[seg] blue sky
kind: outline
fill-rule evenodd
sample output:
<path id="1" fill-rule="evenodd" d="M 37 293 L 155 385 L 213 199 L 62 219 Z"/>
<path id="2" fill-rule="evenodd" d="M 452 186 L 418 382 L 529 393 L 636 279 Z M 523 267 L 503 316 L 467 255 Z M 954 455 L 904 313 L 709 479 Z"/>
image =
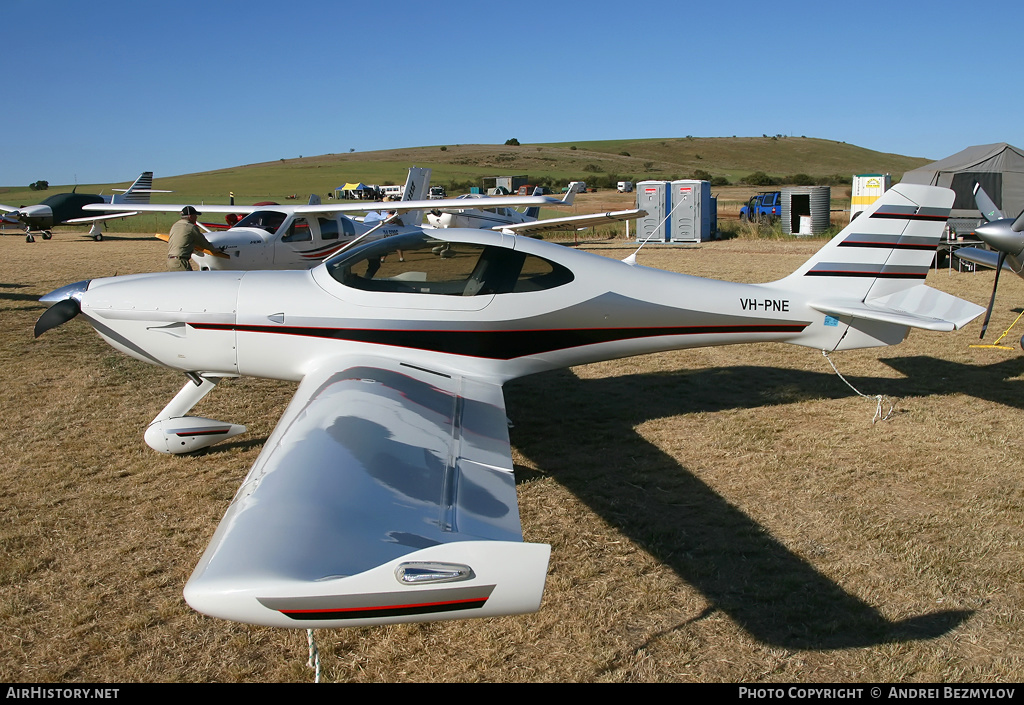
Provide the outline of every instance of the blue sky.
<path id="1" fill-rule="evenodd" d="M 282 158 L 427 145 L 498 143 L 515 136 L 521 143 L 655 137 L 782 134 L 839 140 L 881 151 L 938 159 L 975 144 L 1008 142 L 1024 149 L 1024 112 L 1019 88 L 1022 4 L 1007 2 L 894 1 L 886 3 L 608 1 L 517 3 L 334 2 L 241 0 L 94 2 L 4 0 L 1 70 L 6 88 L 0 185 L 26 185 L 41 178 L 56 184 L 131 181 L 141 170 L 153 170 L 157 178 Z"/>

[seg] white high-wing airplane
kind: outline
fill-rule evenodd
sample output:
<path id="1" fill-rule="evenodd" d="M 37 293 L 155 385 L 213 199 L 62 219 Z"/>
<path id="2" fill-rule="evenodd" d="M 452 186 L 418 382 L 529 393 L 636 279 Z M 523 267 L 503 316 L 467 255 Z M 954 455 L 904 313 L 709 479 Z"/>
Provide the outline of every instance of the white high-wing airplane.
<path id="1" fill-rule="evenodd" d="M 438 228 L 470 228 L 489 229 L 505 233 L 526 234 L 555 231 L 576 230 L 646 216 L 646 211 L 635 209 L 555 218 L 539 219 L 540 206 L 530 207 L 521 212 L 515 208 L 496 206 L 492 197 L 474 194 L 467 194 L 456 199 L 463 201 L 463 208 L 432 208 L 427 215 L 428 224 Z M 572 205 L 577 190 L 575 186 L 578 182 L 572 182 L 562 200 L 555 205 Z M 471 203 L 480 205 L 474 209 L 464 206 Z M 538 188 L 533 194 L 540 196 Z"/>
<path id="2" fill-rule="evenodd" d="M 665 350 L 755 342 L 783 342 L 831 351 L 898 344 L 913 327 L 943 332 L 961 328 L 985 309 L 923 284 L 953 201 L 952 190 L 898 183 L 794 273 L 774 283 L 752 285 L 706 279 L 643 267 L 533 239 L 483 230 L 440 229 L 393 236 L 345 251 L 312 270 L 142 274 L 78 282 L 43 297 L 53 305 L 36 322 L 36 336 L 80 314 L 115 348 L 139 360 L 183 371 L 190 380 L 147 428 L 146 442 L 163 453 L 191 452 L 242 432 L 245 427 L 185 414 L 223 378 L 244 375 L 299 381 L 298 389 L 238 491 L 184 591 L 187 602 L 200 612 L 230 620 L 291 628 L 358 626 L 535 612 L 540 605 L 551 547 L 522 541 L 502 384 L 518 376 L 597 361 Z"/>
<path id="3" fill-rule="evenodd" d="M 46 241 L 52 237 L 52 228 L 56 225 L 91 225 L 89 235 L 98 242 L 103 239 L 101 221 L 135 215 L 138 211 L 137 206 L 150 203 L 150 193 L 170 193 L 166 191 L 152 189 L 153 172 L 144 172 L 126 189 L 113 189 L 124 192 L 120 195 L 106 196 L 96 194 L 62 193 L 50 196 L 37 205 L 19 207 L 0 205 L 0 211 L 4 212 L 6 221 L 13 219 L 24 223 L 26 231 L 26 242 L 35 242 L 33 232 L 39 232 Z M 90 215 L 87 211 L 104 211 L 102 215 Z"/>
<path id="4" fill-rule="evenodd" d="M 423 198 L 429 186 L 430 169 L 414 167 L 410 169 L 402 201 L 321 204 L 316 196 L 309 205 L 264 205 L 258 206 L 193 204 L 201 213 L 248 214 L 228 230 L 207 233 L 214 250 L 198 250 L 191 255 L 195 268 L 203 270 L 306 269 L 316 266 L 329 256 L 363 238 L 376 239 L 419 230 L 424 210 L 435 206 L 457 204 L 457 200 L 427 200 Z M 540 197 L 509 197 L 497 199 L 503 205 L 544 205 L 557 203 L 557 199 Z M 155 204 L 132 207 L 133 212 L 179 212 L 186 204 Z M 394 218 L 381 220 L 378 212 L 397 211 Z M 371 213 L 360 221 L 345 214 L 362 212 Z M 119 206 L 85 206 L 86 210 L 112 209 Z"/>

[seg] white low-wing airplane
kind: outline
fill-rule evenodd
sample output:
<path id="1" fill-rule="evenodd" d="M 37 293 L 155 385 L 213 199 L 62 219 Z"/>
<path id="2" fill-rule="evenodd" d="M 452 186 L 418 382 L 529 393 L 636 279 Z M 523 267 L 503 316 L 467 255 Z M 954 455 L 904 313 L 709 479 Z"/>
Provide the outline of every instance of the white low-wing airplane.
<path id="1" fill-rule="evenodd" d="M 636 209 L 553 218 L 539 219 L 540 206 L 531 207 L 521 211 L 514 208 L 495 205 L 492 197 L 470 194 L 458 197 L 464 203 L 462 208 L 432 209 L 427 214 L 427 223 L 438 228 L 478 228 L 518 234 L 535 234 L 543 232 L 574 230 L 644 217 L 647 211 Z M 578 182 L 571 182 L 567 192 L 560 202 L 551 205 L 571 205 L 577 191 L 575 187 Z M 467 207 L 470 203 L 480 207 Z M 538 188 L 534 194 L 539 195 Z"/>
<path id="2" fill-rule="evenodd" d="M 299 381 L 298 389 L 240 488 L 185 588 L 186 602 L 202 613 L 240 622 L 294 628 L 358 626 L 521 613 L 539 609 L 551 547 L 522 541 L 502 383 L 530 373 L 656 351 L 739 343 L 784 342 L 830 351 L 897 344 L 914 327 L 945 332 L 963 326 L 985 309 L 923 284 L 954 198 L 952 190 L 899 183 L 794 273 L 774 283 L 753 285 L 713 280 L 642 267 L 533 239 L 483 230 L 438 229 L 394 236 L 345 251 L 312 270 L 142 274 L 78 282 L 43 297 L 53 304 L 36 322 L 36 336 L 81 313 L 109 344 L 139 360 L 180 370 L 191 379 L 148 427 L 145 441 L 160 452 L 190 452 L 245 431 L 245 427 L 185 414 L 223 378 L 244 375 Z"/>
<path id="3" fill-rule="evenodd" d="M 414 167 L 410 169 L 402 201 L 321 204 L 317 197 L 308 205 L 264 205 L 258 206 L 193 204 L 201 213 L 248 214 L 228 230 L 206 234 L 214 250 L 199 250 L 193 253 L 192 261 L 199 270 L 308 269 L 361 238 L 377 239 L 418 230 L 425 210 L 435 206 L 457 204 L 456 199 L 428 200 L 422 197 L 427 193 L 431 169 Z M 498 199 L 502 205 L 548 205 L 558 203 L 556 199 L 544 197 L 507 197 Z M 186 204 L 154 204 L 131 207 L 132 212 L 179 212 Z M 386 220 L 377 218 L 377 212 L 395 211 L 395 217 Z M 88 210 L 112 210 L 120 206 L 84 206 Z M 345 214 L 369 212 L 370 216 L 360 220 Z"/>

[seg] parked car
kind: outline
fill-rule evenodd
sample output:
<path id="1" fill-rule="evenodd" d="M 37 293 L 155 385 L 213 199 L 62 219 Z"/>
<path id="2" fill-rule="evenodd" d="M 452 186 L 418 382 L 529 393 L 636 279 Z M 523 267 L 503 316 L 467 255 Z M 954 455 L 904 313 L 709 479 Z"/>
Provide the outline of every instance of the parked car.
<path id="1" fill-rule="evenodd" d="M 746 206 L 741 208 L 740 221 L 768 221 L 781 218 L 781 191 L 761 192 L 750 198 Z"/>

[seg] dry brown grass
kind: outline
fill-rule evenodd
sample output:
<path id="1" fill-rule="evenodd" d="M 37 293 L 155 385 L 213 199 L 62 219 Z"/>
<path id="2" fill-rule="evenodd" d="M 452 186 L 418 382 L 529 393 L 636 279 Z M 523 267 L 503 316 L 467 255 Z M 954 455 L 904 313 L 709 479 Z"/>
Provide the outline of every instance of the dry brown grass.
<path id="1" fill-rule="evenodd" d="M 840 370 L 862 391 L 898 399 L 893 419 L 872 425 L 875 402 L 854 395 L 814 350 L 778 345 L 739 346 L 668 353 L 599 364 L 515 381 L 507 390 L 525 538 L 554 547 L 542 611 L 522 617 L 317 632 L 327 681 L 1019 681 L 1024 675 L 1022 638 L 1024 502 L 1020 472 L 1024 367 L 1020 352 L 971 348 L 979 323 L 955 335 L 915 332 L 899 347 L 835 354 Z M 196 412 L 250 425 L 250 433 L 195 457 L 165 457 L 150 451 L 142 442 L 142 429 L 184 381 L 180 375 L 128 359 L 107 347 L 84 322 L 74 321 L 33 341 L 31 331 L 42 293 L 78 279 L 160 269 L 165 245 L 142 235 L 92 243 L 74 232 L 28 246 L 18 235 L 0 236 L 0 351 L 5 372 L 0 435 L 0 680 L 15 681 L 307 681 L 304 632 L 250 627 L 203 617 L 186 607 L 180 590 L 295 385 L 259 380 L 226 381 Z M 643 249 L 640 263 L 719 278 L 762 282 L 790 272 L 822 243 L 732 240 L 689 249 Z M 985 303 L 992 274 L 931 273 L 932 286 Z M 1020 279 L 1005 276 L 992 327 L 997 334 L 1011 322 L 1024 292 Z M 601 251 L 622 258 L 626 249 Z"/>

